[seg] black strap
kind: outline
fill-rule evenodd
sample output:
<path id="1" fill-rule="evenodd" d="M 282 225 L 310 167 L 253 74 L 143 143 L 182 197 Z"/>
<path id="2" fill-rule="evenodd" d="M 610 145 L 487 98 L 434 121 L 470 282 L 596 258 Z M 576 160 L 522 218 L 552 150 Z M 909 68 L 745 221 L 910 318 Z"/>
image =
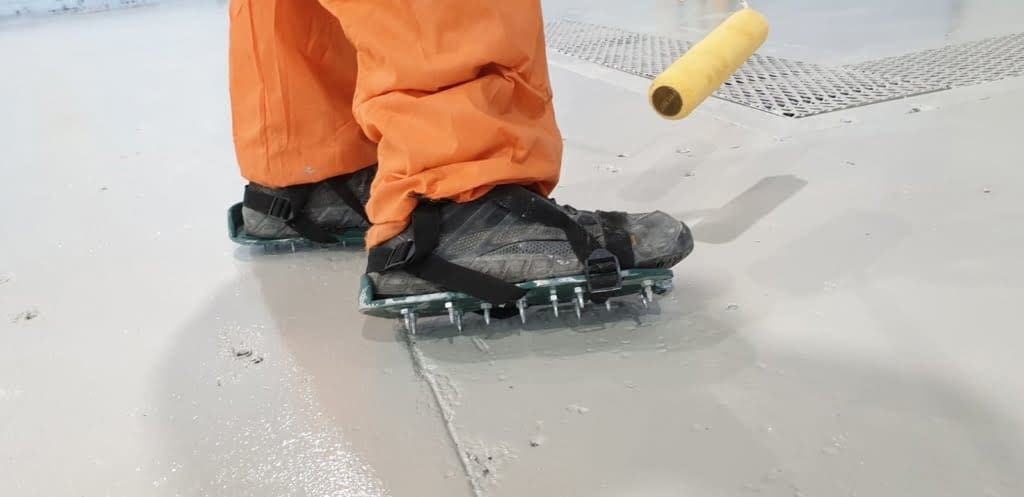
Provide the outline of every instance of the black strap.
<path id="1" fill-rule="evenodd" d="M 394 248 L 374 248 L 369 250 L 367 272 L 381 272 L 400 267 L 414 276 L 436 284 L 447 290 L 465 293 L 494 304 L 500 304 L 517 300 L 526 294 L 526 290 L 497 278 L 454 264 L 432 253 L 440 241 L 441 223 L 441 203 L 427 201 L 421 203 L 414 212 L 412 218 L 413 240 L 405 242 Z"/>
<path id="2" fill-rule="evenodd" d="M 593 251 L 600 248 L 600 244 L 585 228 L 581 226 L 551 200 L 534 195 L 517 195 L 513 193 L 499 198 L 498 203 L 524 219 L 560 229 L 565 233 L 568 241 L 574 253 L 581 262 L 585 262 Z"/>
<path id="3" fill-rule="evenodd" d="M 628 215 L 621 212 L 613 212 L 597 211 L 596 215 L 600 218 L 604 236 L 605 247 L 618 258 L 620 265 L 627 267 L 633 267 L 635 262 L 635 258 L 631 236 L 628 230 L 629 222 Z"/>
<path id="4" fill-rule="evenodd" d="M 357 213 L 369 224 L 369 219 L 362 203 L 356 195 L 348 186 L 346 182 L 346 177 L 334 177 L 326 181 L 327 185 L 342 199 L 345 204 Z"/>
<path id="5" fill-rule="evenodd" d="M 603 228 L 606 240 L 606 247 L 602 247 L 595 237 L 582 225 L 571 217 L 566 211 L 577 213 L 576 209 L 559 207 L 553 200 L 533 195 L 516 195 L 513 191 L 497 202 L 525 219 L 561 229 L 565 234 L 575 255 L 585 268 L 589 290 L 594 294 L 618 290 L 622 287 L 621 267 L 624 260 L 631 268 L 635 260 L 629 235 L 627 230 L 628 220 L 625 214 L 597 213 L 603 226 L 606 220 L 610 225 Z"/>
<path id="6" fill-rule="evenodd" d="M 304 211 L 311 191 L 314 185 L 301 185 L 285 188 L 272 193 L 246 185 L 243 200 L 243 205 L 267 216 L 279 219 L 303 237 L 318 243 L 335 243 L 336 238 L 319 226 L 306 215 Z"/>

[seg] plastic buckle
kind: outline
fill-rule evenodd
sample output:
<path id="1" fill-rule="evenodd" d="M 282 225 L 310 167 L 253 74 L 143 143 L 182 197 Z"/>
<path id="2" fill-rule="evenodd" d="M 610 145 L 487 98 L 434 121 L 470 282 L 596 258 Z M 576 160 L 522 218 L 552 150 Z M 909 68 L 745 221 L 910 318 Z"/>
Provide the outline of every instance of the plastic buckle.
<path id="1" fill-rule="evenodd" d="M 274 195 L 267 212 L 269 216 L 281 219 L 286 222 L 291 222 L 294 218 L 294 213 L 292 209 L 292 204 L 289 198 Z"/>
<path id="2" fill-rule="evenodd" d="M 585 272 L 590 293 L 602 293 L 616 291 L 622 289 L 622 280 L 620 264 L 617 257 L 606 249 L 602 248 L 598 248 L 587 257 Z"/>
<path id="3" fill-rule="evenodd" d="M 407 241 L 391 250 L 383 269 L 385 271 L 405 266 L 412 262 L 416 254 L 415 245 L 413 241 Z"/>

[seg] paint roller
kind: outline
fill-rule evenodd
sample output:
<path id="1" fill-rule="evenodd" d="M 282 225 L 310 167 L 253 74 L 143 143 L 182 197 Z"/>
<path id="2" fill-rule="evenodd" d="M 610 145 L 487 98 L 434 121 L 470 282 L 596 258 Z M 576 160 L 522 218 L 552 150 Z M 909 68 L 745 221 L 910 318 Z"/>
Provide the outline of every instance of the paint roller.
<path id="1" fill-rule="evenodd" d="M 655 79 L 649 90 L 649 100 L 656 111 L 665 119 L 678 120 L 687 116 L 741 67 L 766 40 L 769 29 L 767 19 L 760 13 L 748 7 L 740 10 L 729 17 Z"/>

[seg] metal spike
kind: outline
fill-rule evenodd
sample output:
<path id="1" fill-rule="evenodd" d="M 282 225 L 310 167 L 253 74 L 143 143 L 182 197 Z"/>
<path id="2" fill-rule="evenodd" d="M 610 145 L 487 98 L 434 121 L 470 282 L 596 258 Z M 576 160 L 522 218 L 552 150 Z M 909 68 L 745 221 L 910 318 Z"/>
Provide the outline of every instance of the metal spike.
<path id="1" fill-rule="evenodd" d="M 410 309 L 406 308 L 401 311 L 407 331 L 412 335 L 416 335 L 416 316 L 415 312 Z"/>
<path id="2" fill-rule="evenodd" d="M 456 311 L 453 302 L 449 301 L 445 303 L 445 307 L 448 311 L 449 319 L 451 324 L 455 324 L 456 318 Z"/>
<path id="3" fill-rule="evenodd" d="M 573 305 L 576 316 L 578 320 L 582 320 L 582 308 L 580 304 L 579 300 L 575 299 L 573 301 Z"/>
<path id="4" fill-rule="evenodd" d="M 643 292 L 639 295 L 641 303 L 645 309 L 649 308 L 650 303 L 645 292 Z"/>
<path id="5" fill-rule="evenodd" d="M 648 302 L 653 302 L 654 298 L 653 281 L 651 280 L 646 280 L 642 283 L 644 295 Z"/>
<path id="6" fill-rule="evenodd" d="M 574 288 L 574 291 L 578 305 L 581 309 L 585 307 L 586 303 L 586 300 L 584 295 L 584 291 L 582 287 L 578 286 Z"/>
<path id="7" fill-rule="evenodd" d="M 526 299 L 525 297 L 518 300 L 516 304 L 522 323 L 525 324 L 527 319 L 526 315 L 526 311 L 527 305 Z"/>
<path id="8" fill-rule="evenodd" d="M 483 312 L 484 320 L 486 325 L 491 325 L 491 316 L 490 312 L 492 308 L 492 304 L 488 303 L 482 303 L 481 308 Z"/>
<path id="9" fill-rule="evenodd" d="M 462 334 L 464 328 L 463 319 L 463 313 L 459 310 L 455 310 L 455 324 L 459 333 Z"/>
<path id="10" fill-rule="evenodd" d="M 607 310 L 607 311 L 611 312 L 612 310 L 612 302 L 610 299 L 605 301 L 605 306 Z"/>
<path id="11" fill-rule="evenodd" d="M 559 317 L 559 306 L 557 290 L 553 286 L 550 291 L 550 295 L 549 299 L 551 302 L 555 318 Z"/>

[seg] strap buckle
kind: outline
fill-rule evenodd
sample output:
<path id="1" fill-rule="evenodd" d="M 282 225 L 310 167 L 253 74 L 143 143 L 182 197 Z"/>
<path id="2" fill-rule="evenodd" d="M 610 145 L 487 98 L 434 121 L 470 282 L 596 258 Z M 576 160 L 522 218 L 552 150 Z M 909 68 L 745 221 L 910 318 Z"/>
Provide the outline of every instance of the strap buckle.
<path id="1" fill-rule="evenodd" d="M 294 221 L 295 214 L 292 208 L 292 203 L 290 199 L 286 197 L 274 195 L 267 210 L 266 214 L 269 216 L 281 219 L 286 222 Z"/>
<path id="2" fill-rule="evenodd" d="M 590 293 L 605 293 L 620 290 L 622 286 L 621 268 L 617 257 L 605 248 L 598 248 L 589 255 L 586 261 L 585 273 Z"/>

